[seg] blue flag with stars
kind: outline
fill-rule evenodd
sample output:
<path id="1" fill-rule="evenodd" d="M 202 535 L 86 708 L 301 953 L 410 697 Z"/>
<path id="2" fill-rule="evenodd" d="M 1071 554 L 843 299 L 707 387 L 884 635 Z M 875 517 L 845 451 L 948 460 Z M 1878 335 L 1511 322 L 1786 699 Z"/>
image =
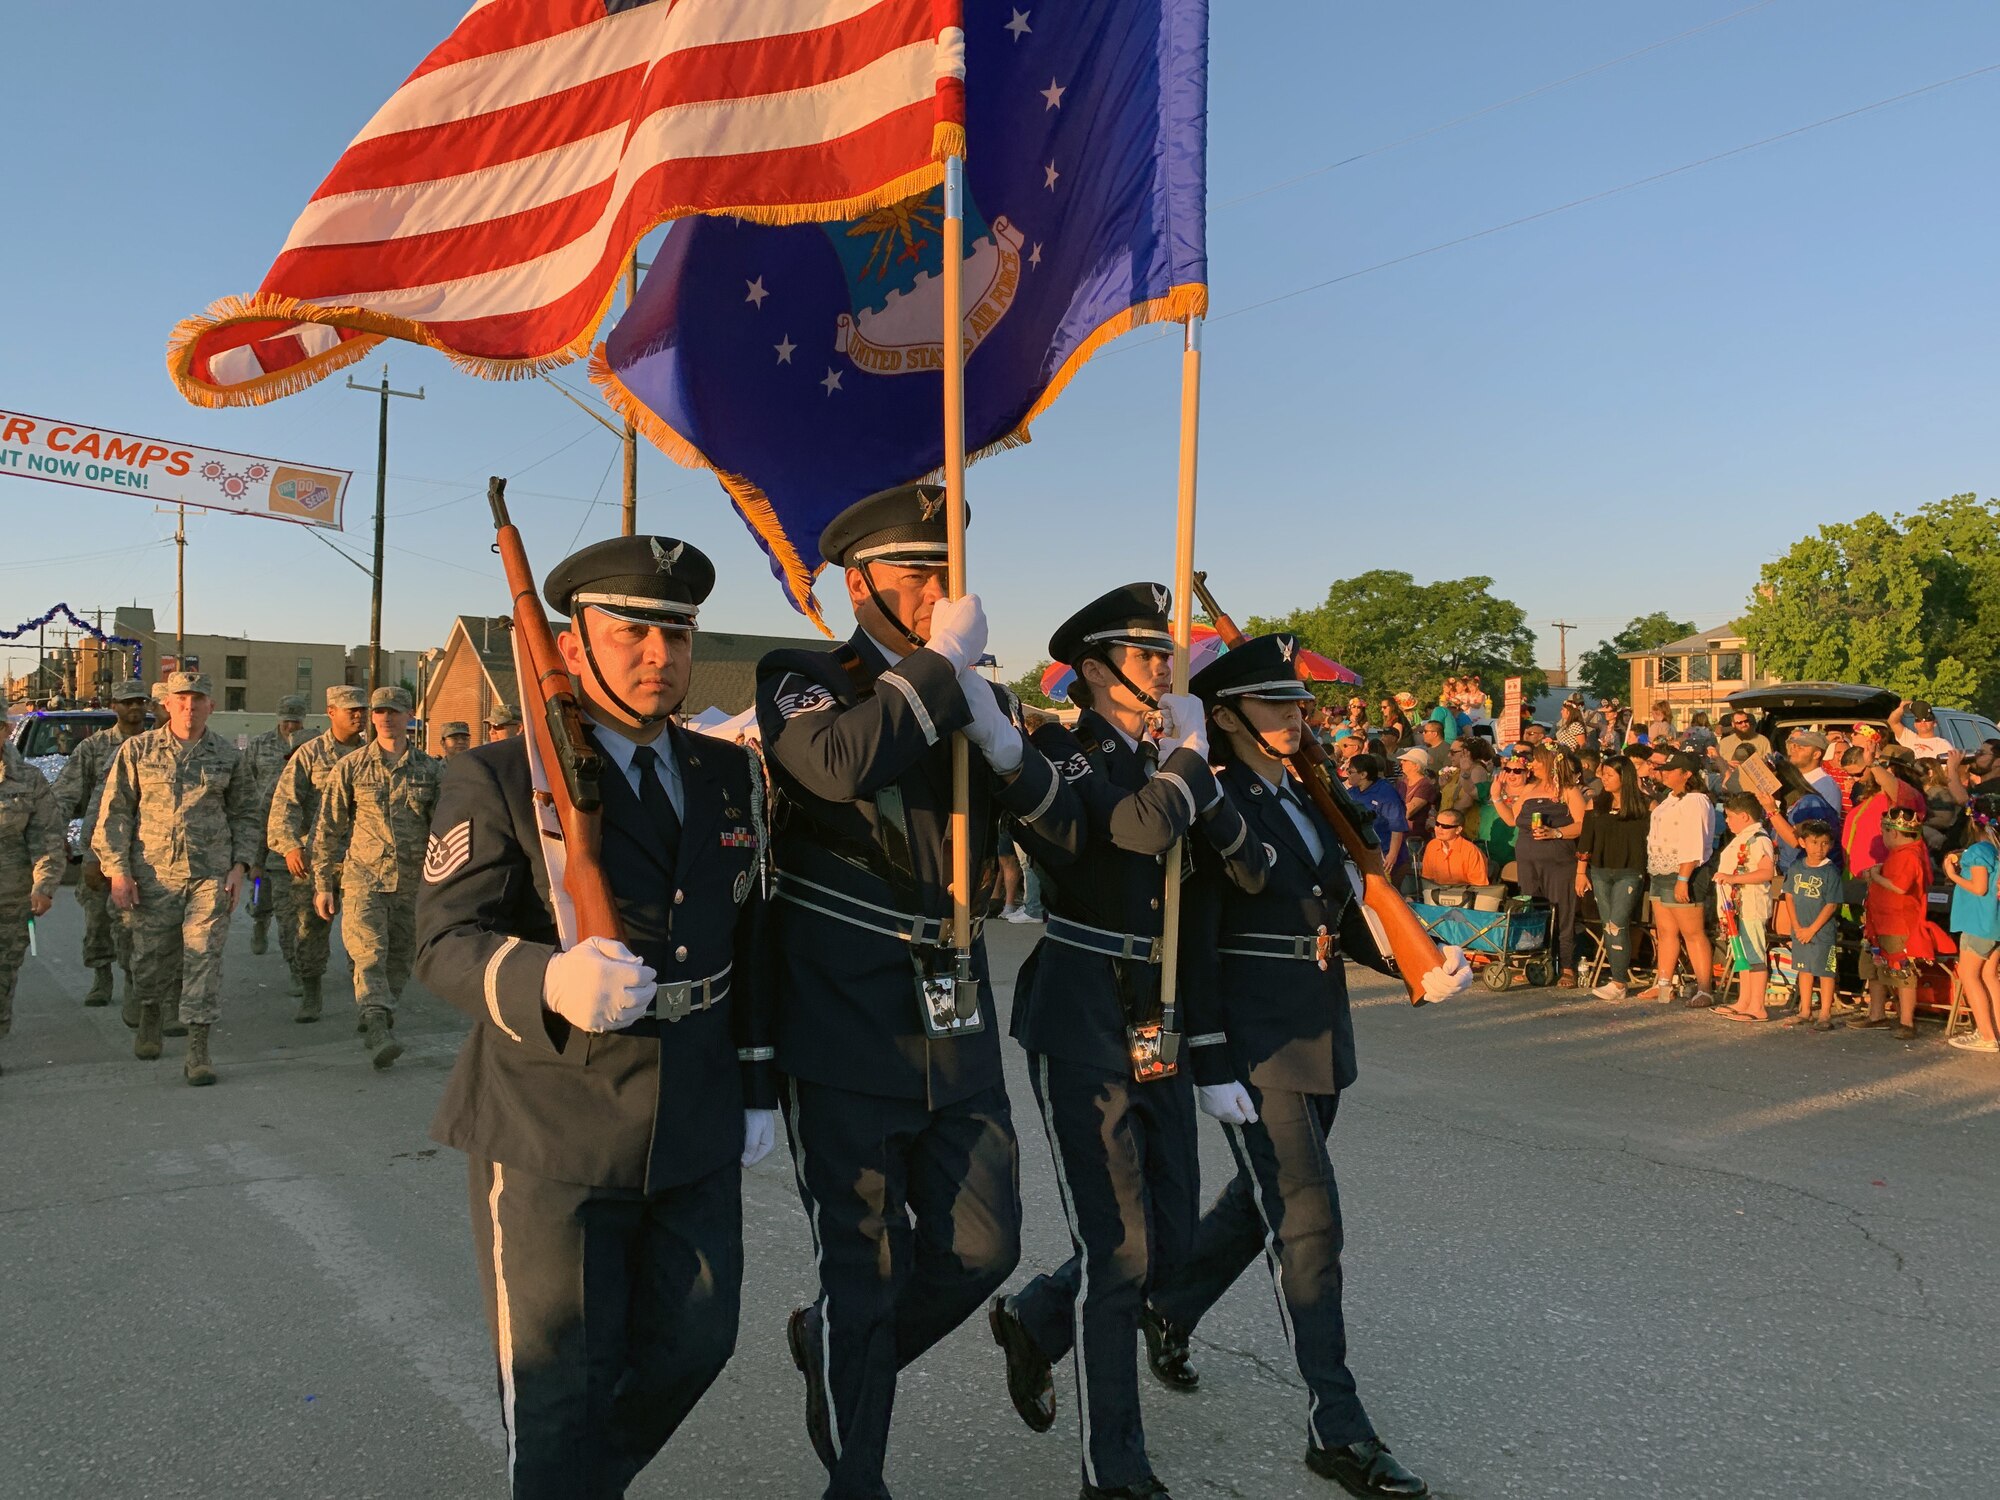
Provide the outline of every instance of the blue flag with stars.
<path id="1" fill-rule="evenodd" d="M 967 447 L 975 455 L 1027 439 L 1030 425 L 1100 346 L 1136 325 L 1203 314 L 1206 306 L 1205 189 L 1208 0 L 966 0 L 967 193 L 964 249 Z M 773 227 L 718 217 L 674 224 L 630 309 L 593 359 L 593 376 L 613 404 L 677 461 L 714 469 L 798 608 L 818 618 L 811 591 L 822 527 L 852 501 L 937 470 L 942 465 L 942 188 L 850 222 Z"/>

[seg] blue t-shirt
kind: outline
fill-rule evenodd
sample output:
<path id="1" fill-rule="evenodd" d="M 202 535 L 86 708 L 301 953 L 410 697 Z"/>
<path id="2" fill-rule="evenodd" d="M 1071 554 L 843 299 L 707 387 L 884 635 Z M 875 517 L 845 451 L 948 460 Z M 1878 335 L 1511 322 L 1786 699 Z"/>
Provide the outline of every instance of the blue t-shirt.
<path id="1" fill-rule="evenodd" d="M 1784 815 L 1788 823 L 1795 829 L 1804 822 L 1818 820 L 1827 823 L 1834 835 L 1832 857 L 1837 866 L 1842 856 L 1841 834 L 1842 816 L 1837 806 L 1830 804 L 1815 792 L 1799 798 Z M 1804 861 L 1806 852 L 1802 846 L 1795 847 L 1778 840 L 1776 844 L 1779 873 L 1783 874 Z"/>
<path id="2" fill-rule="evenodd" d="M 1353 798 L 1372 812 L 1376 834 L 1382 849 L 1387 851 L 1392 833 L 1408 834 L 1409 827 L 1405 805 L 1400 791 L 1389 781 L 1376 781 L 1365 790 L 1349 793 Z M 1402 858 L 1408 858 L 1407 838 Z"/>
<path id="3" fill-rule="evenodd" d="M 1462 727 L 1459 715 L 1447 706 L 1441 704 L 1429 714 L 1429 720 L 1440 725 L 1446 743 L 1451 743 L 1459 737 Z"/>
<path id="4" fill-rule="evenodd" d="M 1951 930 L 1962 935 L 1991 940 L 2000 939 L 2000 850 L 1984 839 L 1979 839 L 1960 853 L 1959 874 L 1969 879 L 1973 870 L 1984 869 L 1987 873 L 1987 893 L 1978 897 L 1954 884 L 1949 922 Z"/>
<path id="5" fill-rule="evenodd" d="M 1845 880 L 1838 864 L 1831 857 L 1824 865 L 1812 866 L 1804 863 L 1802 858 L 1783 876 L 1782 891 L 1792 902 L 1795 933 L 1805 931 L 1827 907 L 1840 905 Z M 1813 947 L 1832 940 L 1835 925 L 1831 919 L 1811 940 Z"/>

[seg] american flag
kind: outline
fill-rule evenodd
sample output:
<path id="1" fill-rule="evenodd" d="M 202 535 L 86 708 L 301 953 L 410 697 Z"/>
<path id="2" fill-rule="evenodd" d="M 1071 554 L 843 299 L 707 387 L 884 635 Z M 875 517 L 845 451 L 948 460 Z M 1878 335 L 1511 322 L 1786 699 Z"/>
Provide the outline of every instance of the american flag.
<path id="1" fill-rule="evenodd" d="M 928 190 L 942 179 L 942 158 L 964 149 L 964 0 L 479 0 L 353 141 L 301 214 L 256 296 L 226 299 L 174 329 L 167 354 L 171 378 L 194 404 L 250 406 L 289 394 L 362 357 L 386 336 L 436 346 L 473 373 L 500 379 L 533 374 L 586 353 L 629 251 L 656 224 L 691 214 L 722 214 L 769 223 L 845 219 Z"/>

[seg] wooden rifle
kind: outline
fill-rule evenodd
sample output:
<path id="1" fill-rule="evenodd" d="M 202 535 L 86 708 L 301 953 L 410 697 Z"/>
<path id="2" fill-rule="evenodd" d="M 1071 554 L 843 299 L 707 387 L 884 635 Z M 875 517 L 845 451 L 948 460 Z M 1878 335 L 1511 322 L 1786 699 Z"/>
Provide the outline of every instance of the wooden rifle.
<path id="1" fill-rule="evenodd" d="M 621 926 L 600 857 L 602 757 L 586 733 L 573 682 L 563 665 L 519 532 L 507 514 L 504 478 L 490 478 L 488 496 L 497 532 L 496 550 L 501 556 L 513 602 L 513 627 L 519 651 L 522 720 L 549 782 L 548 791 L 535 790 L 534 799 L 554 808 L 564 852 L 562 885 L 576 916 L 576 943 L 594 936 L 622 942 Z"/>
<path id="2" fill-rule="evenodd" d="M 1413 1006 L 1425 1003 L 1424 976 L 1445 965 L 1438 945 L 1398 891 L 1388 881 L 1379 849 L 1367 842 L 1355 817 L 1355 808 L 1334 791 L 1334 774 L 1327 754 L 1308 723 L 1303 730 L 1299 751 L 1285 762 L 1337 836 L 1362 876 L 1364 906 L 1376 919 L 1387 941 L 1390 959 L 1408 988 Z M 1192 586 L 1226 648 L 1235 649 L 1247 636 L 1220 607 L 1207 585 L 1206 573 L 1196 572 Z M 1302 681 L 1306 679 L 1303 663 L 1296 664 Z"/>

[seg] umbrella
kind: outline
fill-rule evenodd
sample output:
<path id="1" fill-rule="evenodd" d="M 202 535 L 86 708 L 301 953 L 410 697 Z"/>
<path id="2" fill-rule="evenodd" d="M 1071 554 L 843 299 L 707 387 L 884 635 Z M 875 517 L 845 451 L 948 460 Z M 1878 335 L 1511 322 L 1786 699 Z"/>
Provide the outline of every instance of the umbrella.
<path id="1" fill-rule="evenodd" d="M 1308 681 L 1359 685 L 1362 679 L 1350 669 L 1326 656 L 1301 647 L 1295 656 L 1301 677 Z M 1215 627 L 1197 622 L 1191 629 L 1190 674 L 1198 672 L 1211 663 L 1226 650 Z M 1068 702 L 1068 688 L 1075 675 L 1072 667 L 1056 661 L 1045 670 L 1041 683 L 1042 692 L 1053 701 Z"/>

